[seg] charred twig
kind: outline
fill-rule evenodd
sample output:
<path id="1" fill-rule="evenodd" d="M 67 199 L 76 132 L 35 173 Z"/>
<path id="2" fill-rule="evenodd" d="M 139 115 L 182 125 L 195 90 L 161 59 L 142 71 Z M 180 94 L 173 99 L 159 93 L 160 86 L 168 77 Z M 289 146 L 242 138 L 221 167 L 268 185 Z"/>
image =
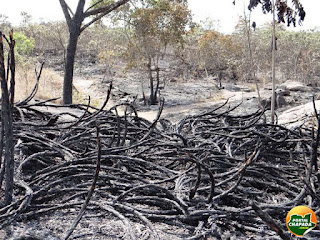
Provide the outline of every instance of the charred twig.
<path id="1" fill-rule="evenodd" d="M 253 209 L 260 218 L 274 231 L 283 239 L 285 240 L 289 240 L 292 238 L 285 233 L 284 232 L 280 226 L 274 220 L 269 214 L 263 211 L 262 210 L 255 202 L 252 202 L 251 205 Z"/>
<path id="2" fill-rule="evenodd" d="M 318 113 L 316 108 L 315 103 L 314 96 L 313 98 L 313 103 L 314 107 L 315 115 L 317 119 L 317 130 L 316 137 L 317 138 L 313 139 L 312 150 L 312 157 L 311 161 L 313 166 L 314 166 L 315 170 L 315 172 L 318 172 L 318 150 L 320 138 L 320 117 Z M 314 138 L 313 134 L 312 137 Z"/>
<path id="3" fill-rule="evenodd" d="M 69 229 L 64 237 L 65 240 L 67 240 L 71 235 L 74 230 L 80 221 L 83 215 L 92 196 L 97 182 L 100 170 L 101 160 L 101 144 L 99 134 L 100 129 L 97 125 L 96 129 L 97 131 L 97 149 L 98 153 L 96 170 L 95 173 L 92 184 L 85 201 L 77 217 L 73 223 L 70 229 Z"/>
<path id="4" fill-rule="evenodd" d="M 253 200 L 276 221 L 283 218 L 283 211 L 289 211 L 292 206 L 298 204 L 309 204 L 315 208 L 319 207 L 319 189 L 311 184 L 315 181 L 315 173 L 312 169 L 311 158 L 313 146 L 310 131 L 290 130 L 283 126 L 265 124 L 261 118 L 261 112 L 244 115 L 238 115 L 230 111 L 233 107 L 224 107 L 184 119 L 175 125 L 165 121 L 159 127 L 160 115 L 152 122 L 139 117 L 134 107 L 129 103 L 114 106 L 108 110 L 102 109 L 94 116 L 88 109 L 99 110 L 87 105 L 71 105 L 81 111 L 79 115 L 73 114 L 73 120 L 65 120 L 63 115 L 40 111 L 44 108 L 49 107 L 61 108 L 50 103 L 38 102 L 36 106 L 30 102 L 13 113 L 15 122 L 13 130 L 19 140 L 19 151 L 22 157 L 17 157 L 20 177 L 33 192 L 32 201 L 25 205 L 23 201 L 30 199 L 25 187 L 17 185 L 14 201 L 6 207 L 0 208 L 0 223 L 5 225 L 18 218 L 24 225 L 32 218 L 35 222 L 40 215 L 42 221 L 55 216 L 56 212 L 76 211 L 83 206 L 83 199 L 88 193 L 88 188 L 92 187 L 92 171 L 97 168 L 97 155 L 95 129 L 97 122 L 100 126 L 101 162 L 99 176 L 95 184 L 94 191 L 96 202 L 90 201 L 85 210 L 87 217 L 96 219 L 85 223 L 90 225 L 95 222 L 95 227 L 114 216 L 118 219 L 128 238 L 142 238 L 136 227 L 137 223 L 147 226 L 146 234 L 160 233 L 157 223 L 173 225 L 185 232 L 184 238 L 210 237 L 221 236 L 229 231 L 231 235 L 239 236 L 267 238 L 276 235 L 272 230 L 264 228 L 265 223 L 253 215 L 247 200 Z M 95 232 L 92 236 L 88 233 L 82 237 L 107 236 L 102 232 Z M 128 109 L 124 114 L 115 114 L 121 105 Z M 310 236 L 316 238 L 316 232 L 311 231 Z M 59 122 L 52 121 L 59 116 Z M 301 172 L 305 172 L 305 176 L 301 178 Z M 22 206 L 26 206 L 22 211 L 18 210 Z"/>
<path id="5" fill-rule="evenodd" d="M 38 73 L 36 69 L 35 70 L 36 78 L 36 82 L 34 87 L 29 96 L 25 98 L 25 99 L 18 103 L 16 103 L 16 106 L 21 106 L 25 105 L 31 101 L 34 97 L 36 94 L 38 90 L 40 80 L 42 72 L 45 62 L 42 62 L 40 66 L 40 69 Z"/>

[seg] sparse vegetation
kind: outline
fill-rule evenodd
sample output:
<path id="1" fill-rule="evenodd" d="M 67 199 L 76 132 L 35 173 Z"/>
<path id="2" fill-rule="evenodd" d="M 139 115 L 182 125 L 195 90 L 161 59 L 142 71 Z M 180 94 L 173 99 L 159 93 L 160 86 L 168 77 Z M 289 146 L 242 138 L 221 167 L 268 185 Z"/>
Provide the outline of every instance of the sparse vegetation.
<path id="1" fill-rule="evenodd" d="M 157 50 L 158 54 L 153 56 L 155 63 L 162 65 L 166 61 L 165 67 L 160 69 L 160 86 L 177 79 L 184 81 L 206 77 L 217 79 L 217 85 L 227 82 L 253 82 L 249 69 L 250 64 L 245 24 L 244 19 L 239 19 L 239 23 L 235 32 L 227 35 L 197 24 L 192 24 L 190 29 L 181 35 L 180 44 L 167 43 L 163 49 Z M 76 72 L 84 70 L 88 65 L 98 67 L 100 72 L 105 75 L 104 79 L 114 79 L 114 76 L 126 75 L 125 71 L 132 69 L 142 75 L 136 81 L 140 81 L 144 92 L 151 86 L 146 80 L 150 77 L 144 73 L 147 65 L 142 57 L 146 51 L 142 51 L 143 41 L 139 43 L 137 39 L 132 38 L 134 34 L 133 29 L 119 24 L 121 16 L 117 16 L 117 25 L 105 25 L 101 22 L 85 30 L 79 39 L 76 61 Z M 17 35 L 19 43 L 25 41 L 17 52 L 23 53 L 23 61 L 17 63 L 18 77 L 27 79 L 33 76 L 32 71 L 37 61 L 46 60 L 46 68 L 62 70 L 66 55 L 66 45 L 68 36 L 66 23 L 60 22 L 50 22 L 34 23 L 26 20 L 18 29 Z M 277 24 L 277 52 L 278 58 L 276 69 L 279 83 L 289 80 L 297 80 L 317 87 L 320 79 L 320 62 L 318 61 L 320 49 L 319 33 L 315 31 L 305 32 L 295 32 L 289 31 Z M 262 86 L 270 82 L 271 76 L 271 62 L 270 39 L 272 26 L 267 24 L 262 26 L 258 26 L 251 33 L 251 43 L 254 69 L 256 69 L 256 77 Z M 157 79 L 156 66 L 152 62 L 152 78 Z M 52 85 L 57 91 L 61 91 L 61 85 Z M 3 23 L 6 27 L 10 25 L 4 16 Z M 54 94 L 48 95 L 44 93 L 40 97 L 49 98 Z M 142 90 L 136 93 L 141 97 Z M 29 86 L 30 79 L 24 85 Z M 161 77 L 163 70 L 166 74 Z M 153 96 L 158 96 L 154 92 Z"/>
<path id="2" fill-rule="evenodd" d="M 42 78 L 39 85 L 39 89 L 36 95 L 36 98 L 43 100 L 54 98 L 61 98 L 61 91 L 63 84 L 63 80 L 61 76 L 57 73 L 52 70 L 48 69 L 44 69 L 42 73 Z M 15 100 L 18 101 L 22 100 L 29 95 L 31 91 L 34 87 L 36 83 L 36 77 L 34 69 L 33 70 L 30 65 L 29 68 L 25 70 L 26 69 L 17 68 L 16 83 L 17 87 L 16 91 Z M 62 102 L 61 100 L 55 101 L 61 104 Z"/>

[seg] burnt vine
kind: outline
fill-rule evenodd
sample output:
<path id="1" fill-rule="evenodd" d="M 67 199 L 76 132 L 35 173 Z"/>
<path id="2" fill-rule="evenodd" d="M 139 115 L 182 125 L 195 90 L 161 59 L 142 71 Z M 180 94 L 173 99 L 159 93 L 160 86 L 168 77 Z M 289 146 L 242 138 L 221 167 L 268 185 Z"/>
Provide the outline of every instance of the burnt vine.
<path id="1" fill-rule="evenodd" d="M 233 114 L 235 108 L 225 104 L 202 114 L 186 117 L 176 124 L 159 118 L 164 104 L 160 106 L 158 116 L 153 123 L 139 117 L 138 112 L 132 104 L 117 105 L 110 109 L 96 109 L 90 106 L 71 105 L 83 114 L 79 115 L 70 112 L 58 114 L 42 111 L 46 108 L 64 108 L 45 101 L 15 105 L 13 116 L 14 120 L 13 130 L 16 144 L 15 192 L 12 204 L 0 208 L 0 220 L 1 228 L 5 228 L 14 222 L 25 222 L 57 213 L 66 214 L 72 211 L 75 218 L 82 205 L 91 185 L 97 159 L 96 126 L 99 126 L 100 151 L 101 164 L 94 191 L 85 213 L 96 215 L 98 219 L 104 217 L 98 213 L 107 212 L 122 221 L 125 239 L 140 239 L 132 226 L 137 222 L 144 223 L 153 239 L 160 239 L 156 224 L 161 223 L 182 227 L 189 230 L 184 238 L 199 239 L 209 236 L 220 238 L 229 233 L 239 237 L 254 236 L 269 238 L 278 235 L 259 217 L 264 213 L 273 217 L 283 239 L 288 237 L 283 220 L 287 211 L 297 205 L 308 205 L 314 209 L 319 209 L 319 173 L 314 159 L 319 135 L 310 129 L 288 129 L 283 126 L 264 123 L 261 111 L 246 115 Z M 126 107 L 125 114 L 121 117 L 116 110 L 120 107 Z M 310 236 L 319 237 L 319 231 L 309 232 Z"/>

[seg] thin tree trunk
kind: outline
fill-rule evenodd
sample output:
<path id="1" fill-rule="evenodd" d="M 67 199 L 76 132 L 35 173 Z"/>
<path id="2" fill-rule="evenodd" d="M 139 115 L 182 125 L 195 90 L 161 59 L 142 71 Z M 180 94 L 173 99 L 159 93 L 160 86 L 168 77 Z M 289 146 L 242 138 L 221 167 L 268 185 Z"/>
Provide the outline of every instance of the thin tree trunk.
<path id="1" fill-rule="evenodd" d="M 65 67 L 64 81 L 63 90 L 63 103 L 64 105 L 68 104 L 72 104 L 72 92 L 74 68 L 76 51 L 79 35 L 78 31 L 74 30 L 70 30 L 69 37 L 69 42 L 68 42 L 66 58 Z"/>
<path id="2" fill-rule="evenodd" d="M 248 44 L 250 61 L 250 73 L 254 72 L 253 73 L 253 76 L 256 88 L 256 90 L 258 98 L 258 107 L 261 109 L 263 109 L 264 105 L 263 107 L 261 103 L 261 98 L 259 85 L 256 76 L 256 68 L 254 67 L 253 54 L 251 42 L 251 28 L 250 30 L 251 24 L 251 12 L 250 10 L 248 22 L 246 24 L 246 28 Z M 246 19 L 246 14 L 244 11 L 244 15 Z M 265 119 L 265 114 L 264 117 Z"/>
<path id="3" fill-rule="evenodd" d="M 274 124 L 275 122 L 275 102 L 276 98 L 275 93 L 275 80 L 276 82 L 275 75 L 275 55 L 276 45 L 275 26 L 275 5 L 274 0 L 272 1 L 273 15 L 273 22 L 272 41 L 272 88 L 271 107 L 271 123 Z"/>
<path id="4" fill-rule="evenodd" d="M 9 102 L 11 110 L 13 110 L 15 94 L 15 70 L 16 66 L 15 61 L 15 56 L 14 52 L 15 42 L 13 39 L 13 31 L 11 31 L 10 36 L 10 61 L 9 65 L 10 73 L 10 86 L 9 95 L 10 97 Z"/>
<path id="5" fill-rule="evenodd" d="M 160 78 L 160 70 L 158 66 L 156 68 L 156 82 L 157 80 L 156 84 L 156 88 L 154 92 L 155 103 L 156 105 L 157 99 L 157 95 L 159 90 Z"/>
<path id="6" fill-rule="evenodd" d="M 209 75 L 206 67 L 204 67 L 204 69 L 206 74 L 206 78 L 209 78 Z"/>
<path id="7" fill-rule="evenodd" d="M 154 84 L 153 79 L 154 81 L 152 74 L 151 62 L 151 58 L 149 58 L 147 66 L 148 70 L 148 73 L 150 85 L 150 105 L 156 104 L 155 103 L 154 88 Z"/>

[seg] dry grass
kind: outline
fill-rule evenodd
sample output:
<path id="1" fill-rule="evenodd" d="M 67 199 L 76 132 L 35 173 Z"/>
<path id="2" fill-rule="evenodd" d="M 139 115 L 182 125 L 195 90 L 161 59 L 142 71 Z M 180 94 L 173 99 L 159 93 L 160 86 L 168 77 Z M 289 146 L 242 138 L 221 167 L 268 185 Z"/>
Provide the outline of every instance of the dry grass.
<path id="1" fill-rule="evenodd" d="M 62 96 L 63 80 L 62 76 L 52 70 L 43 68 L 38 91 L 36 95 L 36 98 L 43 100 L 60 97 Z M 36 82 L 36 75 L 34 71 L 30 68 L 26 69 L 22 68 L 18 68 L 16 72 L 16 80 L 15 97 L 15 101 L 19 101 L 22 100 L 29 95 L 33 88 Z M 58 103 L 62 103 L 61 98 L 55 102 Z"/>
<path id="2" fill-rule="evenodd" d="M 226 100 L 225 96 L 221 93 L 213 93 L 210 98 L 210 101 L 214 101 L 213 102 L 217 101 Z"/>
<path id="3" fill-rule="evenodd" d="M 248 86 L 251 92 L 256 91 L 256 86 L 253 82 L 252 84 L 249 84 Z"/>
<path id="4" fill-rule="evenodd" d="M 63 77 L 53 70 L 44 68 L 41 75 L 39 87 L 38 91 L 35 97 L 36 99 L 45 100 L 55 98 L 60 98 L 53 103 L 62 104 Z M 18 68 L 16 72 L 15 102 L 17 102 L 22 100 L 28 96 L 31 92 L 35 85 L 36 81 L 36 75 L 34 71 L 31 67 L 27 69 L 22 68 Z M 73 102 L 76 104 L 80 103 L 87 104 L 88 100 L 87 94 L 79 89 L 75 90 L 74 88 L 73 93 Z M 99 107 L 101 102 L 96 99 L 92 98 L 91 101 L 91 105 Z"/>

